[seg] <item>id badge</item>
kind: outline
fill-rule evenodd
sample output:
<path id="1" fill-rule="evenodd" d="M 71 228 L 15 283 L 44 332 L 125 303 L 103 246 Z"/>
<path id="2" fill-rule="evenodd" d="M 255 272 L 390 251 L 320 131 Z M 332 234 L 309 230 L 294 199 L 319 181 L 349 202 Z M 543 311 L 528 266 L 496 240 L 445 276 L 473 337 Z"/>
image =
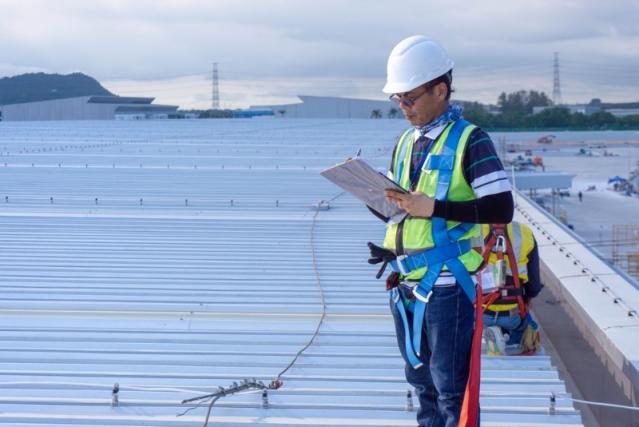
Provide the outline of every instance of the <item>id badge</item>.
<path id="1" fill-rule="evenodd" d="M 485 269 L 481 271 L 481 279 L 482 293 L 489 293 L 496 289 L 494 278 L 494 273 L 492 265 L 488 265 Z"/>

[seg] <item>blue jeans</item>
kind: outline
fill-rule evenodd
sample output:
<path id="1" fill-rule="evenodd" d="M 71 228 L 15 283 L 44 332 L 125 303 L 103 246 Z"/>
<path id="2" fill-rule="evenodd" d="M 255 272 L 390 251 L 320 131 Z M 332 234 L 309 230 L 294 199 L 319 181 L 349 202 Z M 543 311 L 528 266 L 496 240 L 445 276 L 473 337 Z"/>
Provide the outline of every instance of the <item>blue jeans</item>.
<path id="1" fill-rule="evenodd" d="M 508 316 L 498 316 L 487 314 L 483 314 L 483 319 L 484 327 L 494 326 L 498 326 L 505 330 L 505 332 L 509 334 L 509 339 L 506 343 L 507 345 L 520 344 L 524 332 L 528 324 L 527 319 L 522 320 L 519 315 L 519 310 L 516 310 Z"/>
<path id="2" fill-rule="evenodd" d="M 458 284 L 448 286 L 435 286 L 427 307 L 422 332 L 422 345 L 420 358 L 425 365 L 416 370 L 407 361 L 404 344 L 404 330 L 400 315 L 392 300 L 390 304 L 395 326 L 399 349 L 406 364 L 405 373 L 407 381 L 413 386 L 420 405 L 417 415 L 417 420 L 420 427 L 457 427 L 469 372 L 469 361 L 474 323 L 474 310 L 473 306 Z M 404 299 L 410 295 L 410 291 L 400 285 L 400 293 Z M 412 313 L 407 310 L 410 325 L 412 325 Z"/>

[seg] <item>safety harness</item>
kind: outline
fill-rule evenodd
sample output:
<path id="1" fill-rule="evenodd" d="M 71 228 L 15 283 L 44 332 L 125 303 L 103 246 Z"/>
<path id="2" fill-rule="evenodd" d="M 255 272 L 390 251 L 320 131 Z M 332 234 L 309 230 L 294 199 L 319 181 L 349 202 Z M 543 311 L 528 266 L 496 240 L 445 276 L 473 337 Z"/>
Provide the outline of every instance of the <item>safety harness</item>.
<path id="1" fill-rule="evenodd" d="M 406 355 L 409 362 L 416 370 L 424 365 L 419 358 L 421 346 L 421 333 L 428 302 L 432 294 L 435 283 L 445 266 L 452 274 L 466 295 L 475 306 L 475 330 L 473 334 L 471 357 L 471 367 L 463 404 L 460 425 L 475 426 L 478 415 L 481 335 L 482 328 L 481 285 L 476 286 L 470 274 L 458 257 L 471 250 L 470 240 L 459 240 L 476 224 L 468 223 L 461 223 L 448 230 L 446 219 L 432 216 L 432 235 L 434 247 L 411 255 L 399 255 L 396 260 L 389 262 L 393 271 L 406 275 L 419 268 L 427 267 L 427 271 L 416 287 L 412 291 L 415 298 L 415 303 L 407 308 L 413 312 L 413 323 L 409 324 L 405 304 L 396 286 L 391 291 L 392 299 L 401 317 L 404 330 Z M 452 126 L 440 154 L 429 154 L 422 168 L 439 171 L 434 199 L 446 202 L 454 168 L 456 151 L 463 131 L 470 124 L 463 120 L 458 120 Z M 403 159 L 407 144 L 403 144 L 399 159 Z M 402 177 L 403 160 L 395 176 Z"/>
<path id="2" fill-rule="evenodd" d="M 485 241 L 482 253 L 485 262 L 488 264 L 491 252 L 496 253 L 497 261 L 495 268 L 499 276 L 505 275 L 504 266 L 504 251 L 507 255 L 511 274 L 512 274 L 513 285 L 509 285 L 499 286 L 502 284 L 497 282 L 497 288 L 493 291 L 483 296 L 482 303 L 484 309 L 488 309 L 490 305 L 494 304 L 497 300 L 505 302 L 516 302 L 519 310 L 519 315 L 522 320 L 527 316 L 528 310 L 528 306 L 523 298 L 524 290 L 519 277 L 519 269 L 513 248 L 511 240 L 506 232 L 505 224 L 493 224 L 490 228 L 491 232 Z M 497 279 L 498 282 L 502 281 Z"/>
<path id="3" fill-rule="evenodd" d="M 427 267 L 427 271 L 419 283 L 412 291 L 416 299 L 413 308 L 413 323 L 409 326 L 405 306 L 397 288 L 392 289 L 392 298 L 399 312 L 403 322 L 406 339 L 405 343 L 407 359 L 416 370 L 421 367 L 422 363 L 419 359 L 421 344 L 421 331 L 428 302 L 432 294 L 432 289 L 444 266 L 452 273 L 471 302 L 475 302 L 476 296 L 474 283 L 469 273 L 458 257 L 471 250 L 470 240 L 458 240 L 475 225 L 471 223 L 462 223 L 449 230 L 445 219 L 434 216 L 431 220 L 434 247 L 421 252 L 409 255 L 399 255 L 396 260 L 389 262 L 393 271 L 406 275 L 412 271 L 420 268 Z M 455 155 L 461 135 L 468 122 L 460 120 L 453 124 L 444 144 L 440 154 L 429 154 L 423 167 L 430 170 L 435 170 L 439 171 L 435 194 L 435 200 L 446 201 L 452 177 L 455 160 Z M 403 161 L 399 166 L 396 176 L 402 176 Z M 404 153 L 400 153 L 400 159 L 404 159 Z M 406 149 L 407 144 L 403 144 L 402 150 Z"/>

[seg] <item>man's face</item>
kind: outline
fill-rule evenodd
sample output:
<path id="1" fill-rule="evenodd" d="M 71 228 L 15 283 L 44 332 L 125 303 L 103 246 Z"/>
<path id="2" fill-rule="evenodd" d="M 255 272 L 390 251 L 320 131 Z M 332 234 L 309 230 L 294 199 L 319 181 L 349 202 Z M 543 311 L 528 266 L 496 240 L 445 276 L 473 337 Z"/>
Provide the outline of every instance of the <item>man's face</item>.
<path id="1" fill-rule="evenodd" d="M 447 88 L 445 84 L 441 83 L 433 87 L 429 87 L 425 85 L 420 86 L 408 92 L 402 94 L 398 94 L 400 101 L 399 106 L 408 121 L 414 126 L 422 126 L 431 122 L 444 112 L 447 104 L 446 97 Z"/>

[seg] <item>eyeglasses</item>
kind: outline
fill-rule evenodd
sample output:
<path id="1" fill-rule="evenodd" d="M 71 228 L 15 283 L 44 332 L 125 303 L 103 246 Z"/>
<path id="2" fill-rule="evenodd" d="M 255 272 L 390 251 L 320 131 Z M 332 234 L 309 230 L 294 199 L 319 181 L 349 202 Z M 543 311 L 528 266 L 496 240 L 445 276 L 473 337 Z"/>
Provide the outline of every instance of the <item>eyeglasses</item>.
<path id="1" fill-rule="evenodd" d="M 417 100 L 425 94 L 430 91 L 433 86 L 427 85 L 422 85 L 425 89 L 423 92 L 415 96 L 408 96 L 408 93 L 398 93 L 392 95 L 388 98 L 399 106 L 402 102 L 407 108 L 412 108 L 415 104 Z"/>

